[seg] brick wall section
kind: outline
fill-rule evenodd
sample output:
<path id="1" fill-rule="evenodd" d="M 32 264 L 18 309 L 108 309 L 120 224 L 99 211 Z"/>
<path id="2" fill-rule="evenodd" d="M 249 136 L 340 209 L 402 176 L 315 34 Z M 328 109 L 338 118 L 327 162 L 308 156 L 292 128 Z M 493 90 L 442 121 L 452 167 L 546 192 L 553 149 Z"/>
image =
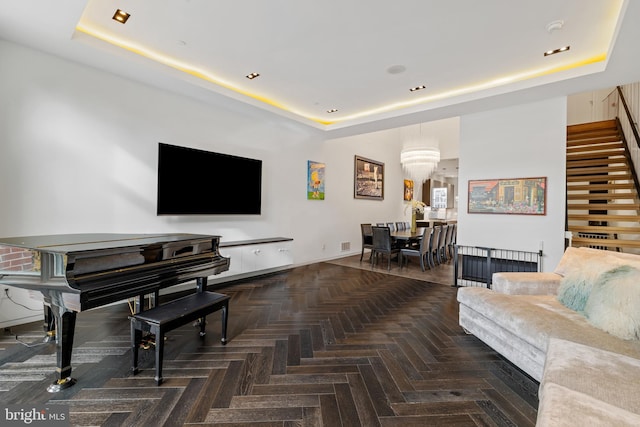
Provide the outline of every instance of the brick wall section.
<path id="1" fill-rule="evenodd" d="M 34 265 L 33 254 L 28 250 L 19 248 L 0 246 L 0 270 L 11 271 L 23 271 L 32 270 Z"/>

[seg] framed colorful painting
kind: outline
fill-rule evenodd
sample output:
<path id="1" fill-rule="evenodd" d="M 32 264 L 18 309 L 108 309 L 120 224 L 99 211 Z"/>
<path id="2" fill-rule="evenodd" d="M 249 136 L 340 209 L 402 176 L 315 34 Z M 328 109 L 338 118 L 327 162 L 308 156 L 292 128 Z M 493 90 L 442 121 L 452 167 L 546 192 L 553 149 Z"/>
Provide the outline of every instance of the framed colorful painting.
<path id="1" fill-rule="evenodd" d="M 470 180 L 468 184 L 468 213 L 518 214 L 523 215 L 546 215 L 546 177 L 536 177 L 532 178 L 499 179 L 487 180 Z"/>
<path id="2" fill-rule="evenodd" d="M 307 200 L 324 200 L 325 196 L 325 164 L 323 163 L 312 161 L 308 161 L 307 170 Z"/>
<path id="3" fill-rule="evenodd" d="M 404 201 L 409 201 L 413 200 L 414 190 L 414 184 L 413 180 L 404 179 L 404 186 L 403 197 Z"/>
<path id="4" fill-rule="evenodd" d="M 384 200 L 384 163 L 369 159 L 364 158 L 356 155 L 354 163 L 354 198 L 365 199 Z"/>

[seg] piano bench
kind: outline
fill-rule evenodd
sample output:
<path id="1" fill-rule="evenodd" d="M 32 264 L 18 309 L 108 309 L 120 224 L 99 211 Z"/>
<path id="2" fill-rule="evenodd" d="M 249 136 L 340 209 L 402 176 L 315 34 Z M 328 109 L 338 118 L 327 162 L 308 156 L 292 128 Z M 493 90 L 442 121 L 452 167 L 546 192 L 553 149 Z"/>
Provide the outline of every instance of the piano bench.
<path id="1" fill-rule="evenodd" d="M 222 330 L 221 341 L 223 345 L 227 342 L 226 336 L 229 296 L 208 291 L 204 291 L 183 297 L 145 311 L 136 314 L 130 317 L 131 323 L 132 369 L 134 375 L 138 374 L 138 354 L 143 332 L 149 332 L 155 335 L 155 379 L 158 386 L 163 382 L 162 373 L 164 338 L 166 333 L 195 320 L 200 320 L 200 336 L 205 337 L 205 316 L 218 310 L 222 310 Z"/>

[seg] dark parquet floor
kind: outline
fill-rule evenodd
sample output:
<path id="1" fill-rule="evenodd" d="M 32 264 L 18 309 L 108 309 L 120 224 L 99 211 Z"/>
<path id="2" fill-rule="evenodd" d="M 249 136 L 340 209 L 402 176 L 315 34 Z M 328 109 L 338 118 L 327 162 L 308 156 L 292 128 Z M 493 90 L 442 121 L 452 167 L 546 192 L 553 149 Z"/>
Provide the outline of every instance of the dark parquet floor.
<path id="1" fill-rule="evenodd" d="M 93 426 L 314 426 L 534 426 L 537 406 L 537 383 L 474 337 L 464 333 L 457 323 L 456 288 L 383 272 L 328 263 L 320 263 L 231 284 L 215 289 L 231 296 L 228 336 L 231 340 L 225 347 L 220 344 L 220 319 L 217 313 L 208 317 L 207 336 L 200 340 L 197 329 L 190 324 L 169 333 L 165 347 L 164 383 L 157 388 L 153 379 L 154 350 L 141 351 L 141 373 L 131 376 L 130 363 L 128 308 L 124 303 L 78 314 L 73 364 L 77 385 L 56 394 L 47 393 L 46 388 L 53 380 L 55 361 L 54 344 L 25 347 L 16 340 L 38 344 L 43 333 L 39 323 L 14 327 L 0 338 L 0 401 L 4 404 L 39 405 L 68 405 L 72 425 Z"/>

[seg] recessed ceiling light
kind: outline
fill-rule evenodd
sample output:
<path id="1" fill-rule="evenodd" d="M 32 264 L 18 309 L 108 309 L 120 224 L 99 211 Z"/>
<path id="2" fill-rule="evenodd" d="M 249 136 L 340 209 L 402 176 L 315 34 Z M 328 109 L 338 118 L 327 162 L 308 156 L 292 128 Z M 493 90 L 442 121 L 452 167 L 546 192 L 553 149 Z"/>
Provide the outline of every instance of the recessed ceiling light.
<path id="1" fill-rule="evenodd" d="M 260 76 L 260 75 L 261 74 L 253 72 L 255 73 L 251 73 L 245 76 L 249 79 L 252 80 Z"/>
<path id="2" fill-rule="evenodd" d="M 557 49 L 546 51 L 543 56 L 547 56 L 563 52 L 568 51 L 570 48 L 570 46 L 568 45 Z"/>
<path id="3" fill-rule="evenodd" d="M 338 109 L 331 109 L 326 111 L 328 112 L 326 113 L 334 113 L 338 111 Z"/>
<path id="4" fill-rule="evenodd" d="M 130 14 L 125 12 L 118 8 L 112 18 L 114 20 L 123 24 L 125 24 L 129 18 Z"/>
<path id="5" fill-rule="evenodd" d="M 419 86 L 408 89 L 412 92 L 413 92 L 425 89 L 427 87 L 424 85 Z"/>

